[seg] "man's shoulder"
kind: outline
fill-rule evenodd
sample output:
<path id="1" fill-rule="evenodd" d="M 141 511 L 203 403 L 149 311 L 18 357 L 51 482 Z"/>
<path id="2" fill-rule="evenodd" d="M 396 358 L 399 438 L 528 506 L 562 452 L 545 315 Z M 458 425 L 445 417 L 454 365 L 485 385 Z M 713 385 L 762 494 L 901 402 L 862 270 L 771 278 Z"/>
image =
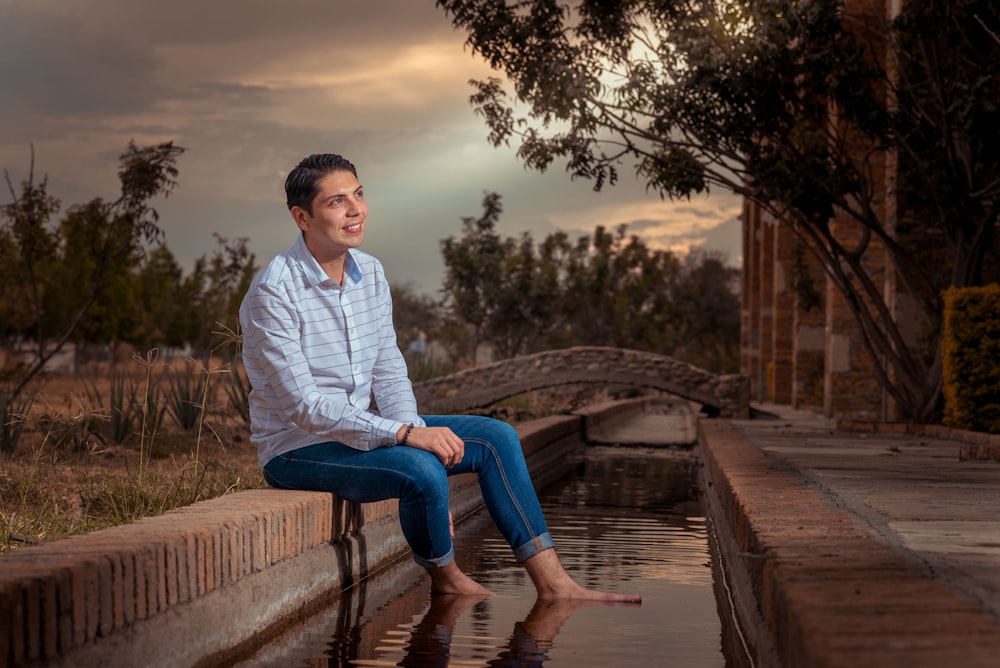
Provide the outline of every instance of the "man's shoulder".
<path id="1" fill-rule="evenodd" d="M 276 255 L 261 269 L 257 272 L 248 289 L 245 299 L 253 300 L 277 296 L 283 299 L 290 298 L 301 293 L 309 285 L 313 284 L 318 280 L 314 272 L 310 273 L 310 268 L 305 265 L 296 245 Z"/>
<path id="2" fill-rule="evenodd" d="M 253 286 L 266 285 L 274 287 L 285 284 L 293 277 L 296 272 L 297 261 L 292 256 L 289 249 L 278 254 L 269 261 L 256 275 L 253 282 Z"/>

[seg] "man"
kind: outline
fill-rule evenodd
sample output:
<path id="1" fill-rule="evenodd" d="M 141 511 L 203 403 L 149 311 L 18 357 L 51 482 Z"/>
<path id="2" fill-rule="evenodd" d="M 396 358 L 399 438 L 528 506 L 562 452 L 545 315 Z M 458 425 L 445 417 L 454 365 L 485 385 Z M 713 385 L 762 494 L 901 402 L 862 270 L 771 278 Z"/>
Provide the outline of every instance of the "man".
<path id="1" fill-rule="evenodd" d="M 338 154 L 316 154 L 303 159 L 285 179 L 287 205 L 300 233 L 290 250 L 277 256 L 256 276 L 242 303 L 243 357 L 252 389 L 250 400 L 252 435 L 267 482 L 278 488 L 322 490 L 359 503 L 399 497 L 400 525 L 417 562 L 427 569 L 435 593 L 486 595 L 490 592 L 463 573 L 455 564 L 450 527 L 448 475 L 477 472 L 484 499 L 493 519 L 533 581 L 540 597 L 638 602 L 639 598 L 586 590 L 570 578 L 559 561 L 526 468 L 516 430 L 504 423 L 482 416 L 420 416 L 393 328 L 391 294 L 380 262 L 361 250 L 368 208 L 354 165 Z"/>

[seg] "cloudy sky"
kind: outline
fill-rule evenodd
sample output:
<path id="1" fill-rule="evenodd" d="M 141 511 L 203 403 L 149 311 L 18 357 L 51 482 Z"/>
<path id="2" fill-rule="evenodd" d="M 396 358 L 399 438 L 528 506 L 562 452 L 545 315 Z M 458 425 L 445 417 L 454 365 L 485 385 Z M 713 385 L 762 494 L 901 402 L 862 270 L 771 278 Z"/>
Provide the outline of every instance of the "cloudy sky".
<path id="1" fill-rule="evenodd" d="M 587 182 L 572 182 L 559 164 L 544 175 L 524 170 L 511 150 L 496 150 L 487 143 L 485 126 L 468 105 L 469 81 L 491 73 L 464 48 L 464 39 L 432 0 L 21 0 L 0 0 L 0 166 L 16 185 L 28 175 L 33 144 L 36 176 L 48 175 L 49 191 L 67 205 L 118 195 L 117 159 L 131 139 L 142 145 L 171 140 L 187 149 L 179 160 L 180 186 L 169 199 L 157 202 L 168 246 L 185 267 L 214 248 L 213 232 L 231 239 L 246 237 L 260 264 L 291 244 L 296 230 L 284 206 L 283 179 L 294 162 L 312 152 L 340 152 L 357 164 L 370 209 L 365 249 L 383 259 L 389 279 L 431 294 L 438 289 L 443 270 L 439 241 L 460 234 L 462 217 L 479 215 L 484 192 L 500 192 L 504 207 L 500 232 L 513 237 L 529 230 L 537 241 L 559 228 L 576 238 L 600 224 L 610 227 L 623 223 L 653 246 L 679 250 L 699 245 L 727 253 L 732 263 L 739 262 L 739 200 L 724 193 L 682 202 L 664 202 L 631 179 L 631 166 L 623 166 L 621 184 L 595 194 Z M 5 183 L 0 202 L 11 200 Z"/>

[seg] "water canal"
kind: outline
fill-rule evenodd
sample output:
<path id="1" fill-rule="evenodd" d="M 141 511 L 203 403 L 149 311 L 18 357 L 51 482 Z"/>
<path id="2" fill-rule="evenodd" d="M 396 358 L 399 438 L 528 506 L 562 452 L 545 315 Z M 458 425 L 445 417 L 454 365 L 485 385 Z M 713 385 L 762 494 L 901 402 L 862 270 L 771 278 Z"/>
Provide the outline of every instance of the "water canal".
<path id="1" fill-rule="evenodd" d="M 590 446 L 577 469 L 539 494 L 566 569 L 588 586 L 643 595 L 642 606 L 536 602 L 533 587 L 483 510 L 459 525 L 455 539 L 460 566 L 496 594 L 486 599 L 430 596 L 427 578 L 408 558 L 338 596 L 235 665 L 250 666 L 541 666 L 557 668 L 680 666 L 687 668 L 741 666 L 722 649 L 722 626 L 713 589 L 711 533 L 697 485 L 697 462 L 688 449 Z"/>

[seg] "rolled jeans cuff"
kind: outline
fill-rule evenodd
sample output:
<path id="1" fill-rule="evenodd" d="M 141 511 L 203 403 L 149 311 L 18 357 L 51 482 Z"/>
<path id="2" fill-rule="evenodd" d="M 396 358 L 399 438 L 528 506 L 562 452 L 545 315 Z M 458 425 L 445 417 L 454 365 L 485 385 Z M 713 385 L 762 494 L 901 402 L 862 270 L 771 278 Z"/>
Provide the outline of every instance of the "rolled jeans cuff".
<path id="1" fill-rule="evenodd" d="M 451 562 L 454 558 L 455 554 L 454 547 L 449 552 L 442 556 L 437 558 L 426 559 L 419 556 L 414 553 L 413 557 L 416 563 L 425 568 L 437 568 L 445 566 Z"/>
<path id="2" fill-rule="evenodd" d="M 550 533 L 545 532 L 528 542 L 521 545 L 514 549 L 514 555 L 517 562 L 521 563 L 541 552 L 556 547 Z"/>

